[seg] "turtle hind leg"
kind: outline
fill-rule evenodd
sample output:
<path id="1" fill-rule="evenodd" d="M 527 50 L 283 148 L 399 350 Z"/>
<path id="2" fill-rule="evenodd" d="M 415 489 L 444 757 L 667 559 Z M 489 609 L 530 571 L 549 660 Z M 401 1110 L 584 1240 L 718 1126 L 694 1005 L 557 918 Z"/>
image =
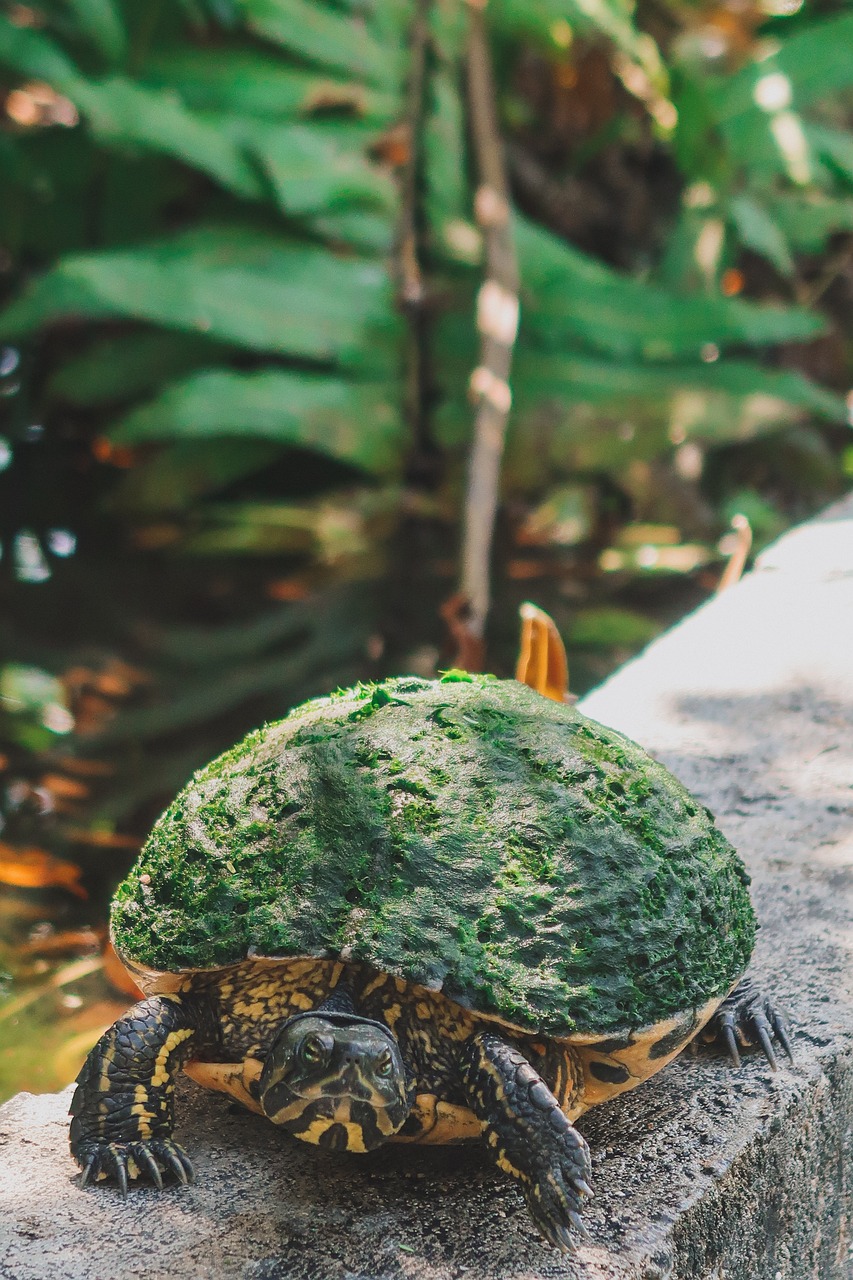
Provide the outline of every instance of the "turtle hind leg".
<path id="1" fill-rule="evenodd" d="M 588 1146 L 564 1114 L 557 1099 L 520 1050 L 492 1032 L 482 1032 L 467 1043 L 463 1082 L 469 1106 L 481 1123 L 486 1149 L 497 1166 L 518 1180 L 532 1217 L 543 1236 L 564 1253 L 574 1249 L 570 1228 L 586 1236 L 580 1213 L 585 1198 L 593 1195 L 589 1183 L 591 1168 Z M 580 1079 L 580 1068 L 576 1065 L 569 1073 L 569 1079 Z"/>
<path id="2" fill-rule="evenodd" d="M 176 1073 L 198 1038 L 201 1023 L 194 1003 L 178 996 L 156 996 L 136 1004 L 106 1032 L 91 1051 L 79 1075 L 71 1104 L 70 1148 L 72 1154 L 83 1170 L 81 1185 L 111 1177 L 125 1195 L 129 1178 L 147 1176 L 162 1189 L 162 1172 L 170 1173 L 185 1184 L 193 1179 L 193 1167 L 187 1155 L 172 1138 L 174 1086 Z"/>
<path id="3" fill-rule="evenodd" d="M 794 1061 L 787 1021 L 781 1013 L 760 990 L 753 979 L 746 977 L 740 982 L 718 1008 L 701 1033 L 701 1040 L 705 1043 L 714 1044 L 723 1049 L 735 1067 L 741 1066 L 740 1050 L 760 1048 L 773 1070 L 777 1069 L 777 1057 L 774 1043 L 782 1048 L 789 1060 Z"/>

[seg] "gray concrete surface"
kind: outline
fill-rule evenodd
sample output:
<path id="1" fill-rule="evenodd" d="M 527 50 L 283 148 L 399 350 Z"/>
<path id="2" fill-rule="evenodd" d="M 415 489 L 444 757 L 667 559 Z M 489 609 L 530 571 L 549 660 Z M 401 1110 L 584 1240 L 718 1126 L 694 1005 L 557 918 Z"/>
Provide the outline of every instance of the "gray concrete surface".
<path id="1" fill-rule="evenodd" d="M 754 972 L 791 1012 L 797 1062 L 774 1075 L 754 1057 L 738 1073 L 717 1057 L 683 1057 L 646 1085 L 589 1114 L 581 1123 L 593 1151 L 597 1195 L 585 1216 L 593 1239 L 567 1260 L 540 1243 L 517 1191 L 471 1150 L 387 1150 L 368 1157 L 332 1157 L 289 1140 L 260 1118 L 232 1112 L 226 1099 L 201 1093 L 187 1081 L 181 1088 L 178 1135 L 191 1150 L 200 1177 L 191 1189 L 134 1189 L 125 1204 L 113 1190 L 79 1190 L 65 1140 L 68 1093 L 43 1097 L 19 1096 L 0 1110 L 0 1277 L 5 1280 L 149 1280 L 161 1277 L 341 1280 L 503 1280 L 848 1280 L 853 1274 L 849 1225 L 853 1204 L 853 543 L 853 499 L 777 542 L 747 579 L 679 625 L 585 700 L 585 711 L 635 737 L 668 764 L 714 811 L 749 863 L 761 925 Z"/>

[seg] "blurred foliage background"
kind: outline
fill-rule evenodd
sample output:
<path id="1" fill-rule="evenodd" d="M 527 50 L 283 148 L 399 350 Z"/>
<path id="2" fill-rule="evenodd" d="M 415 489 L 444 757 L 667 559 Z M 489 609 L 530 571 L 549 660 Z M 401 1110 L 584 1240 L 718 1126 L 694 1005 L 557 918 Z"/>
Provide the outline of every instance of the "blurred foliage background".
<path id="1" fill-rule="evenodd" d="M 158 811 L 191 772 L 250 727 L 340 683 L 403 669 L 428 674 L 449 657 L 438 608 L 453 588 L 472 414 L 467 385 L 478 351 L 474 314 L 484 246 L 472 213 L 473 171 L 466 99 L 466 5 L 452 0 L 30 0 L 0 5 L 0 593 L 0 801 L 0 1094 L 66 1084 L 97 1034 L 128 1001 L 104 937 L 105 901 Z M 530 595 L 553 613 L 569 646 L 573 689 L 580 693 L 716 587 L 741 512 L 760 546 L 843 490 L 852 476 L 849 319 L 853 288 L 853 8 L 826 0 L 489 0 L 486 10 L 521 281 L 521 316 L 495 561 L 489 666 L 512 672 L 518 602 Z"/>

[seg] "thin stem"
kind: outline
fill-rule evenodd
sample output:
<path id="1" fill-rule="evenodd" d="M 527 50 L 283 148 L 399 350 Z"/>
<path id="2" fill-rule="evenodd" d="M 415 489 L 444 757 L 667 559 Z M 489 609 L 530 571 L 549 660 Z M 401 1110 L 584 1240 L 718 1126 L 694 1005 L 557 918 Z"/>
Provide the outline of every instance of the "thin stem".
<path id="1" fill-rule="evenodd" d="M 496 112 L 494 84 L 483 11 L 476 3 L 469 4 L 469 31 L 467 57 L 467 85 L 471 136 L 478 184 L 474 203 L 476 219 L 482 231 L 485 253 L 485 276 L 477 300 L 477 326 L 481 342 L 479 364 L 471 375 L 470 388 L 476 407 L 464 519 L 460 592 L 469 605 L 468 631 L 481 644 L 490 602 L 490 560 L 506 428 L 511 402 L 509 375 L 518 322 L 518 269 L 512 233 L 508 187 Z"/>
<path id="2" fill-rule="evenodd" d="M 397 253 L 398 295 L 399 304 L 408 321 L 408 336 L 406 366 L 406 419 L 410 427 L 416 455 L 427 450 L 427 374 L 424 288 L 420 264 L 420 247 L 419 194 L 422 159 L 422 138 L 429 28 L 428 17 L 431 0 L 417 0 L 409 42 L 411 57 L 406 99 L 406 126 L 408 137 L 408 157 L 401 176 L 401 198 Z"/>
<path id="3" fill-rule="evenodd" d="M 736 584 L 742 577 L 751 548 L 753 539 L 752 531 L 748 518 L 742 514 L 735 514 L 731 521 L 733 547 L 727 563 L 717 587 L 718 594 Z"/>

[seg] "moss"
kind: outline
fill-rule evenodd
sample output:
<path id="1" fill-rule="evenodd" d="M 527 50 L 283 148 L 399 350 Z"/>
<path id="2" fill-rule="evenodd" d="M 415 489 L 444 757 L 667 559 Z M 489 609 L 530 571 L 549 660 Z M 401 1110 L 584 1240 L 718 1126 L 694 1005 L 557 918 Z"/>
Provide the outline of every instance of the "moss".
<path id="1" fill-rule="evenodd" d="M 158 822 L 135 868 L 115 896 L 112 931 L 122 952 L 146 964 L 165 969 L 228 964 L 247 954 L 345 954 L 418 982 L 442 986 L 450 997 L 546 1032 L 605 1031 L 662 1019 L 724 992 L 747 966 L 755 930 L 743 866 L 708 814 L 671 775 L 627 739 L 513 682 L 449 672 L 440 682 L 408 677 L 346 691 L 310 703 L 248 738 L 199 773 Z"/>

